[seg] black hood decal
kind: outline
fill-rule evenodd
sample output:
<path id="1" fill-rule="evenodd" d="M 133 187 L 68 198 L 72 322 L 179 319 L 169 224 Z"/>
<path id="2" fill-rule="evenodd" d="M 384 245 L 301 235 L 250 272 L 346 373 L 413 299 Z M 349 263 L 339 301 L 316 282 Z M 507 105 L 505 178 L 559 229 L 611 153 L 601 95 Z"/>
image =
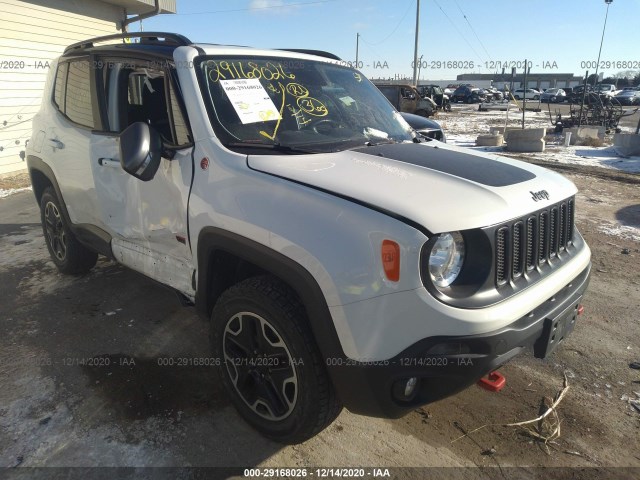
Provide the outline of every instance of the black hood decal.
<path id="1" fill-rule="evenodd" d="M 487 158 L 461 152 L 435 147 L 428 147 L 422 144 L 406 144 L 388 144 L 359 148 L 355 150 L 367 154 L 391 159 L 442 172 L 488 186 L 499 187 L 512 185 L 535 179 L 536 174 L 518 167 Z"/>

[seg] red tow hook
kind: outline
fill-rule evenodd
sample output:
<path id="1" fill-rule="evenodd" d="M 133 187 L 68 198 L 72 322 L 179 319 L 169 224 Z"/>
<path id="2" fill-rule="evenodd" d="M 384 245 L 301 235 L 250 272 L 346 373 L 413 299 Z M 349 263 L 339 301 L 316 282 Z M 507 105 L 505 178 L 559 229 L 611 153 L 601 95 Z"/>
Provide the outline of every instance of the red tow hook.
<path id="1" fill-rule="evenodd" d="M 580 303 L 577 307 L 577 315 L 582 315 L 584 312 L 584 306 L 581 304 Z"/>
<path id="2" fill-rule="evenodd" d="M 487 377 L 481 378 L 477 383 L 478 386 L 492 392 L 497 392 L 503 389 L 506 384 L 506 379 L 503 375 L 496 371 L 494 371 L 487 375 Z"/>

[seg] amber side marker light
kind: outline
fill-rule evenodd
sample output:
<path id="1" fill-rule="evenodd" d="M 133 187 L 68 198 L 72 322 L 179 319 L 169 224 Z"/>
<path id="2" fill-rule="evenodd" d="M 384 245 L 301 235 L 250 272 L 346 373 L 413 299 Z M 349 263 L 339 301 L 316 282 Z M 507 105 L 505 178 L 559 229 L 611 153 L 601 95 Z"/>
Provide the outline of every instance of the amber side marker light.
<path id="1" fill-rule="evenodd" d="M 381 257 L 385 274 L 388 280 L 396 282 L 399 281 L 400 275 L 400 248 L 398 244 L 391 240 L 383 240 L 381 248 Z"/>

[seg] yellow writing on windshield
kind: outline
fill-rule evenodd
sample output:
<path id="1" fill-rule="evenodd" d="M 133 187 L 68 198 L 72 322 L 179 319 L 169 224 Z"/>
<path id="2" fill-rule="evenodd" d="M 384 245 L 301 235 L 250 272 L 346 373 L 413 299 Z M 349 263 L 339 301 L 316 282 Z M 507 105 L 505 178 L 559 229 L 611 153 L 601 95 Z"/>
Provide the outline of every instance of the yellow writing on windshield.
<path id="1" fill-rule="evenodd" d="M 289 80 L 296 78 L 294 74 L 286 72 L 280 63 L 267 62 L 262 66 L 255 62 L 251 62 L 235 61 L 234 62 L 209 60 L 206 65 L 210 68 L 208 75 L 210 81 L 215 83 L 221 80 L 246 79 L 263 79 L 268 81 Z"/>

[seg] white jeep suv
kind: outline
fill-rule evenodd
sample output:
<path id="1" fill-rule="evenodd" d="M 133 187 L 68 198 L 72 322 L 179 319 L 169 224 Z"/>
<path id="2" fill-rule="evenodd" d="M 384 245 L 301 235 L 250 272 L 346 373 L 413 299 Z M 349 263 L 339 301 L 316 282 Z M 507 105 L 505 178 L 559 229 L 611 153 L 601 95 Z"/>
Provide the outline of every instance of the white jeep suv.
<path id="1" fill-rule="evenodd" d="M 149 32 L 97 38 L 69 46 L 52 67 L 27 153 L 29 169 L 50 255 L 61 272 L 80 275 L 93 267 L 99 253 L 167 285 L 209 321 L 213 365 L 240 414 L 263 434 L 282 442 L 302 442 L 331 423 L 343 406 L 359 414 L 396 418 L 424 404 L 447 397 L 471 385 L 528 347 L 539 358 L 549 355 L 574 327 L 590 274 L 590 251 L 574 225 L 576 187 L 562 176 L 534 165 L 457 148 L 435 141 L 423 142 L 368 79 L 331 54 L 316 51 L 259 49 L 193 43 L 181 35 Z M 125 43 L 132 36 L 140 42 Z"/>

